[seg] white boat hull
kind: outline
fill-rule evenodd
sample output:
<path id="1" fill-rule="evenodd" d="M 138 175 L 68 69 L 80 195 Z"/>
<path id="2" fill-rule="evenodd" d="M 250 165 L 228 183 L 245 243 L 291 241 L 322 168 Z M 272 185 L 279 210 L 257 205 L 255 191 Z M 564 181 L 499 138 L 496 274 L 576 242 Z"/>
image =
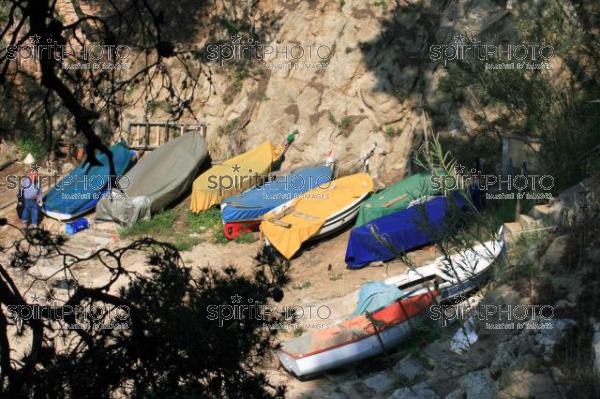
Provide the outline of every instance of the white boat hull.
<path id="1" fill-rule="evenodd" d="M 440 301 L 446 301 L 478 288 L 485 280 L 492 264 L 501 253 L 504 247 L 504 242 L 500 239 L 483 243 L 451 256 L 452 262 L 455 267 L 452 275 L 447 273 L 447 263 L 443 258 L 439 258 L 431 263 L 412 270 L 406 274 L 385 279 L 386 284 L 395 285 L 399 287 L 409 287 L 427 280 L 442 280 L 439 285 Z M 332 369 L 342 367 L 381 354 L 383 350 L 377 335 L 371 335 L 360 340 L 336 347 L 317 353 L 299 357 L 291 355 L 280 349 L 277 354 L 283 367 L 298 378 L 304 379 Z M 379 334 L 385 348 L 389 349 L 399 344 L 411 334 L 410 322 L 429 313 L 424 312 L 409 320 L 388 328 Z M 498 237 L 502 237 L 501 229 Z"/>
<path id="2" fill-rule="evenodd" d="M 282 366 L 288 371 L 298 377 L 305 378 L 348 365 L 383 353 L 383 349 L 377 335 L 372 335 L 363 339 L 335 348 L 326 351 L 300 358 L 295 358 L 281 350 L 277 352 Z M 405 321 L 395 326 L 390 327 L 379 333 L 379 337 L 383 343 L 384 348 L 387 350 L 400 344 L 409 336 L 411 332 L 410 321 Z"/>

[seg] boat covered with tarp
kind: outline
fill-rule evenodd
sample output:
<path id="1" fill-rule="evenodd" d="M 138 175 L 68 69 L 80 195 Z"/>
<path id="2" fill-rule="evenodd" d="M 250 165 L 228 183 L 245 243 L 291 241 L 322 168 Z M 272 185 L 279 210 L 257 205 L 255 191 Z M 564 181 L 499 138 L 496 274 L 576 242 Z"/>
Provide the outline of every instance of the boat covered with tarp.
<path id="1" fill-rule="evenodd" d="M 432 197 L 398 212 L 380 217 L 358 227 L 352 228 L 347 248 L 345 260 L 349 268 L 361 268 L 375 261 L 389 261 L 406 252 L 436 241 L 445 234 L 449 226 L 449 217 L 454 209 L 464 213 L 472 207 L 461 191 L 455 191 L 446 196 L 440 196 Z"/>
<path id="2" fill-rule="evenodd" d="M 57 183 L 43 198 L 42 212 L 48 216 L 60 220 L 67 220 L 75 218 L 92 210 L 105 192 L 126 172 L 131 163 L 131 153 L 124 142 L 120 141 L 108 148 L 112 155 L 115 176 L 111 176 L 110 163 L 107 154 L 99 151 L 95 155 L 99 165 L 92 165 L 86 160 Z"/>
<path id="3" fill-rule="evenodd" d="M 207 156 L 207 148 L 206 143 L 200 132 L 190 132 L 169 141 L 156 149 L 144 155 L 132 169 L 119 180 L 119 188 L 114 188 L 98 202 L 96 212 L 96 220 L 107 221 L 114 221 L 127 226 L 132 226 L 138 219 L 148 220 L 155 213 L 164 209 L 190 190 L 192 184 Z"/>
<path id="4" fill-rule="evenodd" d="M 292 201 L 285 208 L 266 214 L 260 226 L 260 231 L 265 238 L 266 244 L 272 246 L 285 257 L 289 259 L 298 251 L 303 243 L 309 240 L 323 237 L 332 234 L 353 222 L 357 214 L 360 203 L 366 199 L 373 189 L 373 180 L 368 174 L 360 173 L 343 177 L 309 191 Z"/>
<path id="5" fill-rule="evenodd" d="M 224 199 L 242 192 L 263 182 L 267 176 L 281 160 L 284 150 L 284 145 L 277 146 L 267 141 L 262 144 L 244 153 L 213 166 L 197 178 L 193 183 L 192 190 L 190 208 L 192 212 L 199 213 L 221 203 Z"/>
<path id="6" fill-rule="evenodd" d="M 226 199 L 220 205 L 226 238 L 234 238 L 242 231 L 251 231 L 257 228 L 262 220 L 262 216 L 269 212 L 282 206 L 310 190 L 319 186 L 323 186 L 331 181 L 333 170 L 333 162 L 328 162 L 324 164 L 301 167 L 286 174 L 270 177 L 267 183 L 249 189 L 241 193 Z"/>
<path id="7" fill-rule="evenodd" d="M 418 201 L 425 197 L 431 196 L 438 194 L 437 185 L 431 173 L 427 172 L 422 172 L 410 176 L 391 185 L 379 192 L 374 194 L 367 200 L 361 204 L 355 226 L 362 226 L 370 221 L 389 214 L 395 213 L 408 207 L 413 202 Z"/>

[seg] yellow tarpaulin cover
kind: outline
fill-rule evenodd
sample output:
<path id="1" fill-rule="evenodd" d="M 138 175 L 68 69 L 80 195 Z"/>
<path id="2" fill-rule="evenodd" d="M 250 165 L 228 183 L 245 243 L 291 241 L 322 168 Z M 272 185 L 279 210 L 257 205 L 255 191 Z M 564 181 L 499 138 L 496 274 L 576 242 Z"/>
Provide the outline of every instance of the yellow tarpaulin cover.
<path id="1" fill-rule="evenodd" d="M 280 253 L 289 259 L 296 253 L 302 244 L 316 234 L 327 219 L 355 202 L 363 195 L 373 191 L 373 181 L 369 175 L 362 173 L 340 178 L 326 185 L 314 189 L 297 198 L 285 212 L 283 218 L 281 213 L 271 212 L 265 215 L 260 227 L 261 232 Z"/>
<path id="2" fill-rule="evenodd" d="M 283 146 L 274 146 L 268 141 L 253 149 L 212 167 L 196 179 L 193 184 L 190 209 L 194 212 L 200 212 L 206 210 L 215 205 L 220 204 L 223 199 L 239 193 L 259 183 L 265 175 L 269 173 L 273 164 L 282 154 Z"/>

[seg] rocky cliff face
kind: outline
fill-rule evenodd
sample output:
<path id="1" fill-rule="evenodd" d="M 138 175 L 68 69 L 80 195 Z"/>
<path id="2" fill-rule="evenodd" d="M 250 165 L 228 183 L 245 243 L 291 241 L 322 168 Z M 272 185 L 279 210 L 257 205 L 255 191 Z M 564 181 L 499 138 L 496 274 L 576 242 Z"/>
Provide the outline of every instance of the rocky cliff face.
<path id="1" fill-rule="evenodd" d="M 455 130 L 461 131 L 472 127 L 473 117 L 469 110 L 457 109 L 450 99 L 440 93 L 437 86 L 444 70 L 442 65 L 430 60 L 429 45 L 450 43 L 457 32 L 478 36 L 490 31 L 500 32 L 509 26 L 511 17 L 504 5 L 489 0 L 446 2 L 422 1 L 411 2 L 320 1 L 298 1 L 256 2 L 253 7 L 254 23 L 264 34 L 260 44 L 269 46 L 280 53 L 267 55 L 263 63 L 254 63 L 241 69 L 231 65 L 209 64 L 213 79 L 204 82 L 193 108 L 199 118 L 208 123 L 208 138 L 214 159 L 224 158 L 268 139 L 280 142 L 294 127 L 301 133 L 288 155 L 288 166 L 322 160 L 331 149 L 348 170 L 357 167 L 357 159 L 376 148 L 369 161 L 370 171 L 380 184 L 386 184 L 403 176 L 407 171 L 407 160 L 417 136 L 421 134 L 423 127 L 422 109 L 429 107 L 446 116 Z M 203 45 L 211 44 L 201 37 L 197 40 Z"/>

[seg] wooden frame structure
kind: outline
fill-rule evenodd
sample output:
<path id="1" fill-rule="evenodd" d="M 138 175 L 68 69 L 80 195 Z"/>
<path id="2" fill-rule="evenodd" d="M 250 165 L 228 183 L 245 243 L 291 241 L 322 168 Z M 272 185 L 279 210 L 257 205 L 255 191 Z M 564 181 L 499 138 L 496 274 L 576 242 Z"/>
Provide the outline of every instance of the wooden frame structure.
<path id="1" fill-rule="evenodd" d="M 172 139 L 191 131 L 200 131 L 203 137 L 206 137 L 206 124 L 194 121 L 153 121 L 147 120 L 145 121 L 131 121 L 127 123 L 126 130 L 126 138 L 129 148 L 137 150 L 151 150 L 156 148 Z"/>

